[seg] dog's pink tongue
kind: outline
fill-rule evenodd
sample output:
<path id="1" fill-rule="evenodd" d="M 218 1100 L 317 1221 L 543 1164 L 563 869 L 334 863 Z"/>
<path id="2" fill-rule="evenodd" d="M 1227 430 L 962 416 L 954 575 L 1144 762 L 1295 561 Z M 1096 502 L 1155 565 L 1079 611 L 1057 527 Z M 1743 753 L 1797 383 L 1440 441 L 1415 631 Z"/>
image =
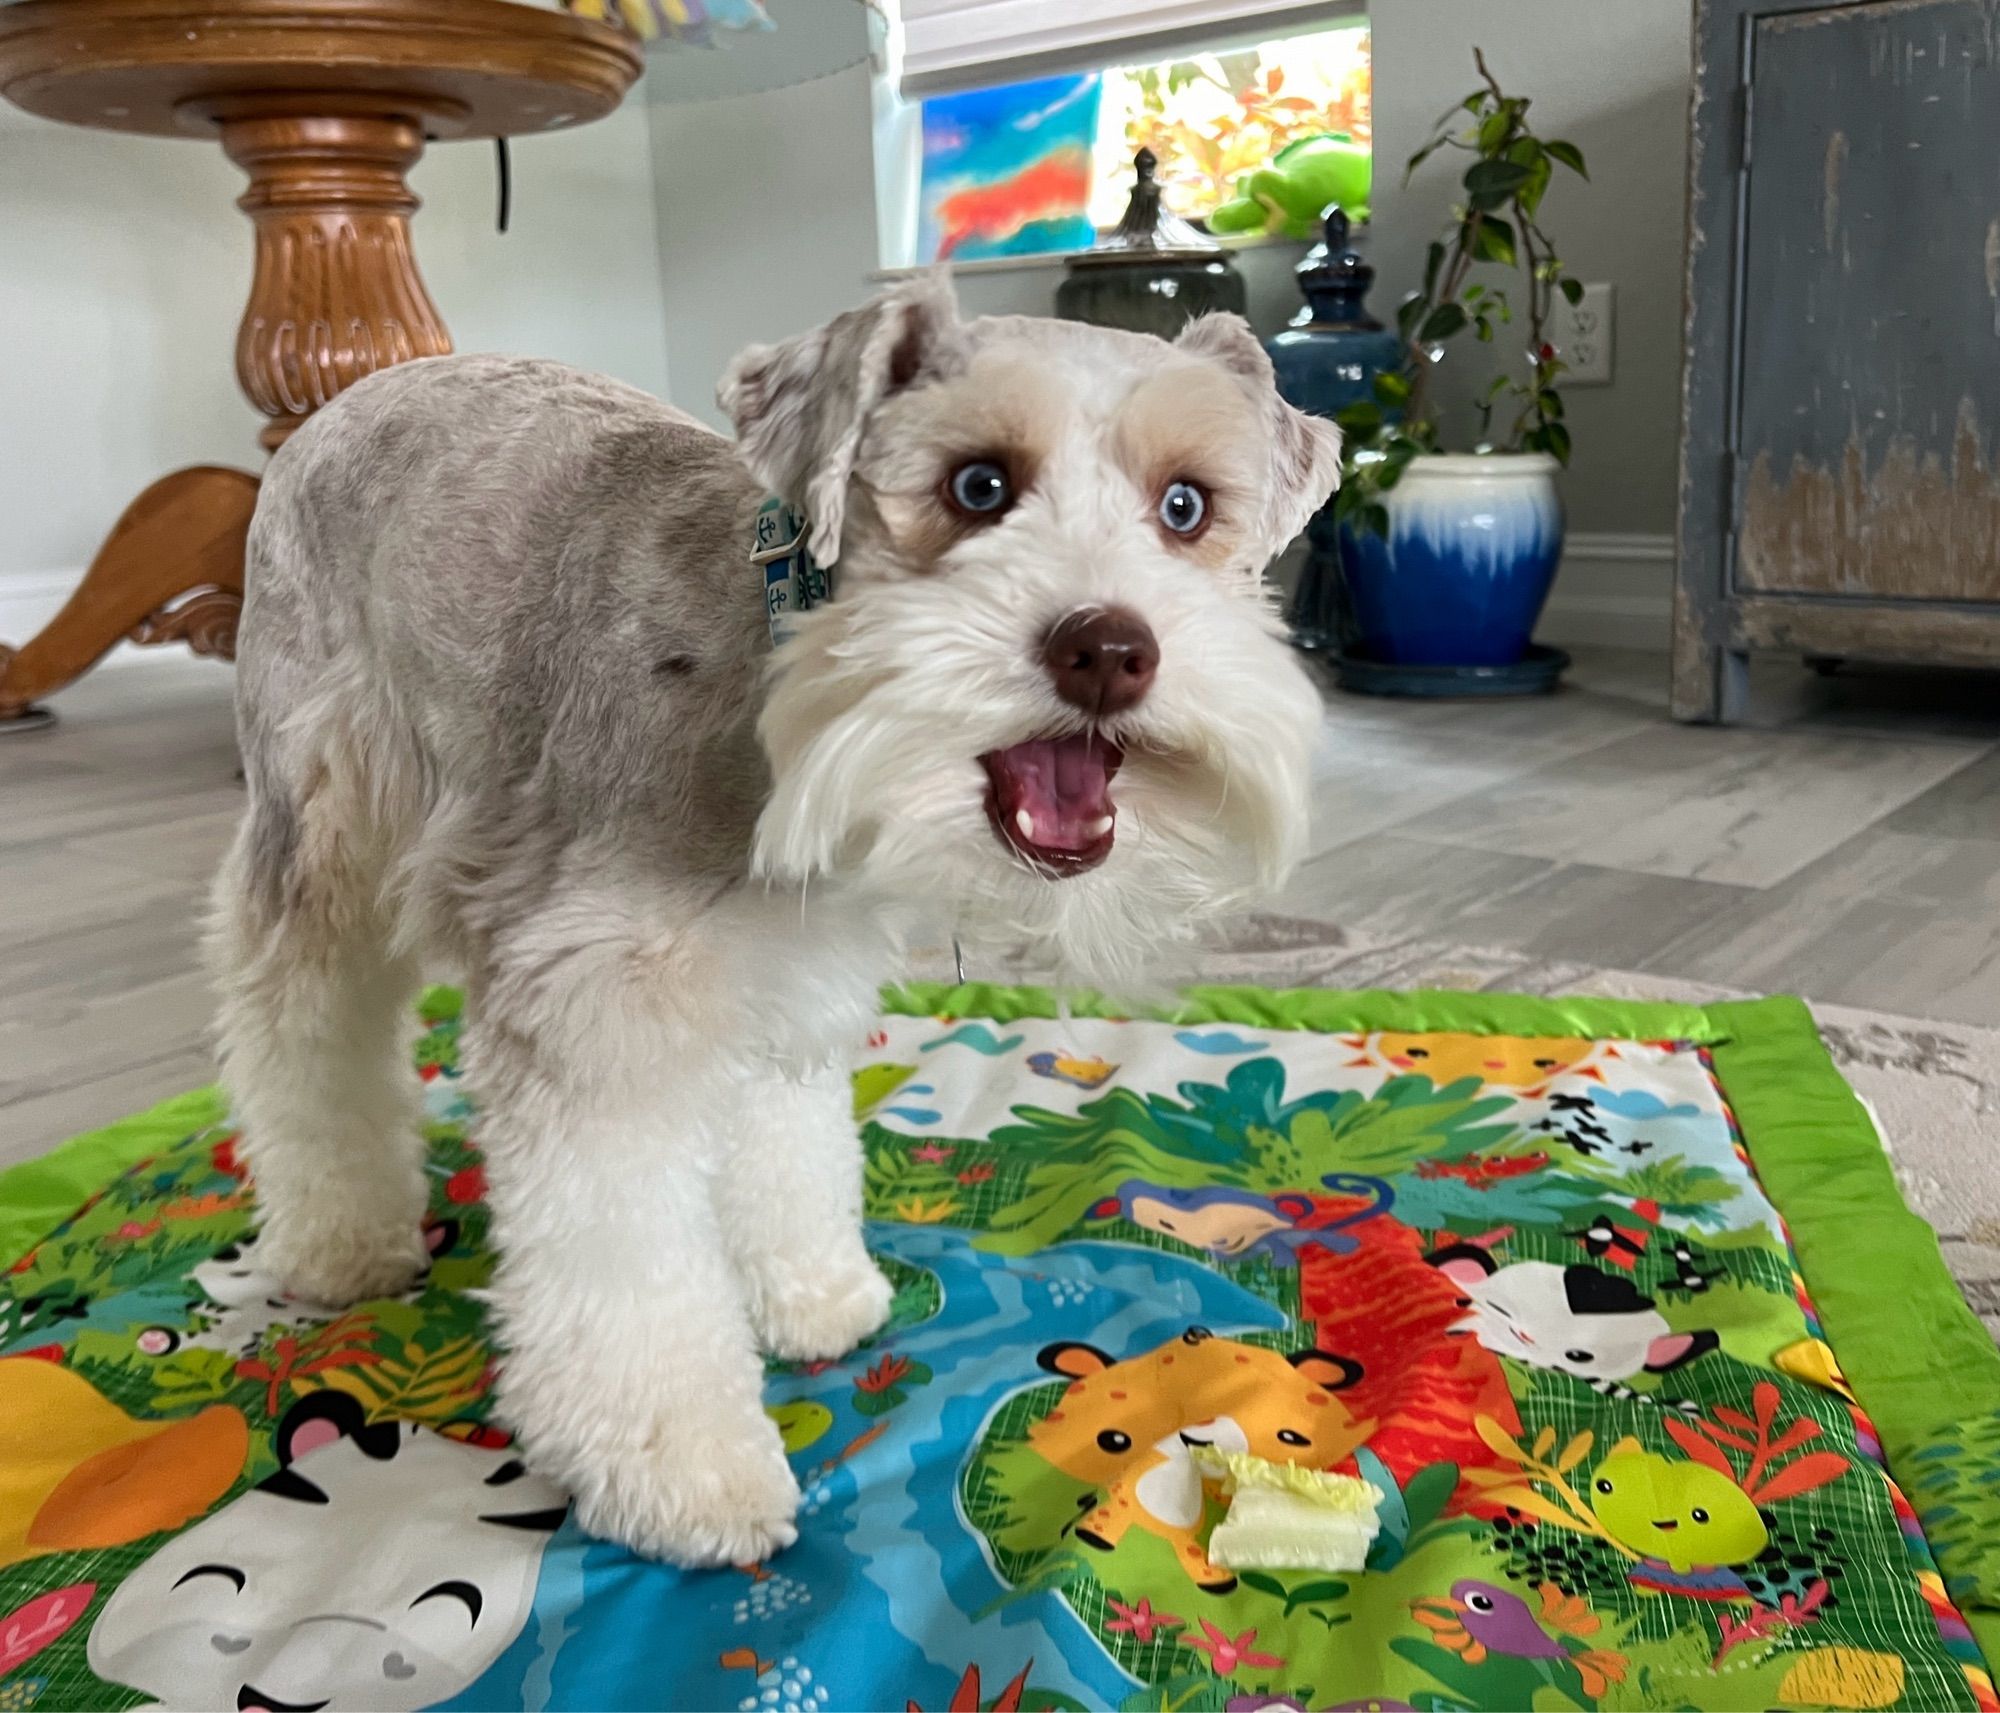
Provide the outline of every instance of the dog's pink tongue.
<path id="1" fill-rule="evenodd" d="M 1119 751 L 1099 737 L 1081 735 L 1037 740 L 990 752 L 981 758 L 994 788 L 994 815 L 1010 838 L 1032 851 L 1078 854 L 1103 843 L 1112 833 L 1115 816 L 1108 786 L 1121 758 Z"/>

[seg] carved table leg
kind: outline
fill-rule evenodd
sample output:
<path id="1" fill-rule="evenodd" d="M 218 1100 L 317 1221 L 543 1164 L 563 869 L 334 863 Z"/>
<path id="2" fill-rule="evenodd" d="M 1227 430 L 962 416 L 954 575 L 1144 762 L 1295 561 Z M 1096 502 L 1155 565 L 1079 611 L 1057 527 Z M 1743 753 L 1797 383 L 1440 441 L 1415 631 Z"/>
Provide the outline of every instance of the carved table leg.
<path id="1" fill-rule="evenodd" d="M 221 124 L 223 148 L 252 180 L 238 204 L 256 225 L 256 271 L 237 346 L 237 374 L 255 408 L 272 419 L 260 437 L 272 451 L 311 414 L 356 380 L 400 361 L 450 353 L 452 342 L 416 268 L 407 222 L 419 203 L 404 180 L 425 146 L 422 124 L 410 116 L 364 109 L 342 115 L 296 113 L 297 97 L 245 97 L 209 104 Z"/>
<path id="2" fill-rule="evenodd" d="M 436 113 L 451 104 L 320 93 L 215 97 L 200 110 L 219 125 L 224 149 L 251 179 L 239 203 L 256 227 L 256 272 L 235 353 L 239 383 L 268 422 L 259 439 L 273 451 L 312 413 L 358 379 L 397 362 L 450 352 L 451 340 L 415 266 L 407 221 L 419 205 L 404 178 L 425 147 L 418 107 Z M 121 640 L 188 643 L 197 652 L 233 659 L 236 617 L 241 605 L 245 541 L 258 480 L 244 471 L 204 466 L 177 472 L 153 484 L 128 508 L 64 608 L 43 632 L 16 652 L 0 642 L 0 724 L 45 717 L 30 704 L 76 680 Z"/>
<path id="3" fill-rule="evenodd" d="M 197 652 L 232 656 L 236 614 L 241 605 L 245 538 L 259 487 L 256 476 L 220 466 L 199 466 L 175 472 L 153 483 L 126 509 L 70 598 L 40 634 L 17 651 L 0 646 L 0 721 L 26 716 L 35 699 L 61 689 L 79 677 L 122 639 L 144 642 L 188 641 Z"/>

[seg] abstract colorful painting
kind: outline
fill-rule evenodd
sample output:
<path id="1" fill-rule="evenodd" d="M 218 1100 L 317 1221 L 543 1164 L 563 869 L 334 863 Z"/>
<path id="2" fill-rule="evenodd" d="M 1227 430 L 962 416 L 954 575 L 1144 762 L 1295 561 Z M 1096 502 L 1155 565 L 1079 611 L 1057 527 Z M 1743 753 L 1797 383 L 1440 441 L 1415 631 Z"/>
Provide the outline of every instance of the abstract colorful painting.
<path id="1" fill-rule="evenodd" d="M 922 112 L 919 254 L 925 260 L 963 260 L 1088 248 L 1094 234 L 1087 214 L 1092 182 L 1092 147 L 1097 133 L 1101 78 L 1094 73 L 1047 78 L 925 100 Z"/>

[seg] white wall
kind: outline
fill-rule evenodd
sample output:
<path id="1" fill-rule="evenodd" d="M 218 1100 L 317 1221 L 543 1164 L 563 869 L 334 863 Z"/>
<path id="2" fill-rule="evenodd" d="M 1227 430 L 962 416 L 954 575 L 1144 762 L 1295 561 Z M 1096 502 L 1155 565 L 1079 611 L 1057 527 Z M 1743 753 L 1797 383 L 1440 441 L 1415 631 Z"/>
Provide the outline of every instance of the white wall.
<path id="1" fill-rule="evenodd" d="M 1631 642 L 1664 640 L 1676 479 L 1689 7 L 1667 0 L 1376 0 L 1372 8 L 1378 184 L 1368 251 L 1380 274 L 1373 305 L 1386 319 L 1444 217 L 1452 171 L 1439 156 L 1403 191 L 1400 166 L 1442 110 L 1477 83 L 1471 48 L 1480 41 L 1505 88 L 1532 96 L 1542 132 L 1576 141 L 1591 162 L 1591 183 L 1565 182 L 1549 195 L 1544 218 L 1577 276 L 1617 286 L 1616 380 L 1610 387 L 1572 389 L 1567 399 L 1577 452 L 1565 484 L 1574 548 L 1545 632 Z M 801 330 L 866 296 L 877 260 L 869 75 L 861 68 L 767 94 L 654 107 L 661 256 L 677 404 L 713 419 L 712 386 L 731 353 L 745 343 Z M 1049 312 L 1060 269 L 1039 265 L 959 274 L 960 297 L 971 312 Z M 1271 245 L 1242 254 L 1253 322 L 1266 333 L 1283 324 L 1299 301 L 1289 274 L 1299 250 Z M 829 0 L 771 0 L 782 31 L 788 11 Z M 865 30 L 856 6 L 849 17 L 857 44 Z"/>
<path id="2" fill-rule="evenodd" d="M 260 419 L 238 392 L 233 369 L 234 336 L 250 279 L 251 226 L 232 204 L 246 182 L 214 144 L 122 137 L 43 122 L 0 104 L 0 640 L 19 643 L 55 609 L 124 505 L 159 474 L 195 462 L 258 466 Z M 500 349 L 561 357 L 664 394 L 668 388 L 647 106 L 637 97 L 597 126 L 515 143 L 513 231 L 495 234 L 495 169 L 490 143 L 436 145 L 411 177 L 424 206 L 413 224 L 418 261 L 460 350 Z"/>
<path id="3" fill-rule="evenodd" d="M 877 261 L 870 78 L 863 65 L 768 93 L 702 101 L 715 61 L 683 54 L 649 74 L 649 93 L 596 127 L 516 144 L 515 231 L 495 235 L 492 151 L 480 143 L 436 146 L 415 173 L 419 261 L 460 347 L 550 354 L 626 378 L 713 419 L 713 384 L 735 349 L 805 328 L 866 296 Z M 257 465 L 256 418 L 235 388 L 231 352 L 250 267 L 249 228 L 232 204 L 243 179 L 212 145 L 116 137 L 40 122 L 0 105 L 0 639 L 18 641 L 56 606 L 122 506 L 157 474 L 197 460 Z M 1662 627 L 1677 434 L 1688 8 L 1655 0 L 1378 0 L 1373 10 L 1380 187 L 1370 252 L 1381 273 L 1375 307 L 1386 314 L 1441 216 L 1447 172 L 1433 165 L 1403 194 L 1397 167 L 1446 103 L 1472 86 L 1471 42 L 1483 39 L 1501 80 L 1535 96 L 1537 121 L 1590 155 L 1594 181 L 1553 194 L 1546 215 L 1579 277 L 1611 280 L 1619 289 L 1616 385 L 1570 393 L 1578 454 L 1566 485 L 1577 563 L 1561 582 L 1551 618 L 1638 639 Z M 865 15 L 853 0 L 771 0 L 781 33 L 754 43 L 826 62 L 829 32 L 865 53 Z M 972 312 L 1047 311 L 1060 271 L 1044 265 L 962 275 L 960 293 Z M 1253 322 L 1268 332 L 1292 312 L 1294 248 L 1274 245 L 1244 254 Z"/>

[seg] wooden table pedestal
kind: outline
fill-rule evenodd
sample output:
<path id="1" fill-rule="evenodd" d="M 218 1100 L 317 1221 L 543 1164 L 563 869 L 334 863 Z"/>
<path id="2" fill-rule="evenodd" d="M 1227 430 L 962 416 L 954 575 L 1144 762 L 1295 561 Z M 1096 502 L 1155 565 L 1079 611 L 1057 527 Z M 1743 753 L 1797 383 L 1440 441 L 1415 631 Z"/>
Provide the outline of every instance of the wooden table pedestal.
<path id="1" fill-rule="evenodd" d="M 450 336 L 417 271 L 408 223 L 419 203 L 406 182 L 428 139 L 526 134 L 589 121 L 615 108 L 641 67 L 631 40 L 595 22 L 498 0 L 60 0 L 0 5 L 0 95 L 43 117 L 145 134 L 214 137 L 250 180 L 239 204 L 255 224 L 255 272 L 235 351 L 238 383 L 267 422 L 259 440 L 273 451 L 314 411 L 359 378 L 394 363 L 451 351 Z M 66 604 L 39 634 L 16 650 L 0 642 L 0 731 L 45 721 L 35 702 L 76 680 L 119 642 L 188 644 L 195 652 L 230 659 L 243 595 L 245 543 L 259 479 L 246 470 L 201 464 L 160 477 L 125 509 Z"/>

